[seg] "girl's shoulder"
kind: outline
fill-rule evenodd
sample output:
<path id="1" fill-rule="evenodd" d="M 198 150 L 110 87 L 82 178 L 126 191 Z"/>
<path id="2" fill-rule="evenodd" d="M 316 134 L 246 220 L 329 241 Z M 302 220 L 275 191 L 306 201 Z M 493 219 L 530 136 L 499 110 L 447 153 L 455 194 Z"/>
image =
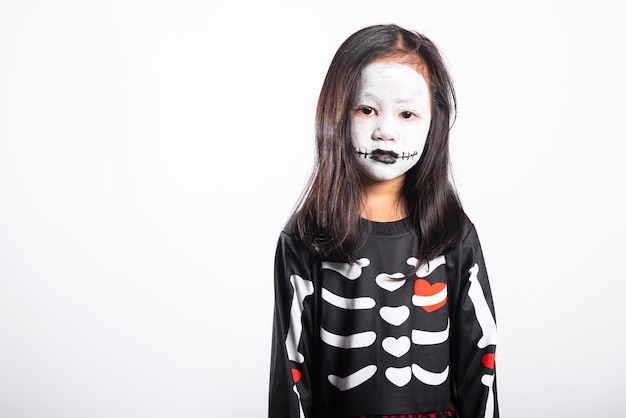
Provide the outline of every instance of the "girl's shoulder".
<path id="1" fill-rule="evenodd" d="M 464 213 L 463 216 L 464 217 L 463 224 L 463 242 L 470 235 L 475 233 L 475 225 L 467 214 L 468 213 Z"/>
<path id="2" fill-rule="evenodd" d="M 281 231 L 282 234 L 285 234 L 293 238 L 297 237 L 297 214 L 292 214 L 284 225 Z"/>
<path id="3" fill-rule="evenodd" d="M 480 247 L 480 242 L 476 226 L 467 214 L 464 214 L 463 234 L 463 238 L 461 240 L 460 246 L 461 248 L 469 246 L 476 247 L 476 246 Z"/>
<path id="4" fill-rule="evenodd" d="M 297 214 L 292 214 L 283 226 L 280 233 L 279 237 L 279 241 L 289 243 L 290 245 L 309 251 L 307 246 L 302 239 L 298 227 L 298 218 Z"/>

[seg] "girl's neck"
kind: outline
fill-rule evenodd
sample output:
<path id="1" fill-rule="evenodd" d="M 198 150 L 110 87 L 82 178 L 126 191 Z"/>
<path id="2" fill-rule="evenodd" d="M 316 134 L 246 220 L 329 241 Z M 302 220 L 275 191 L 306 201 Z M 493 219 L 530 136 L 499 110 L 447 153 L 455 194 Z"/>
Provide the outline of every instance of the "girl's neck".
<path id="1" fill-rule="evenodd" d="M 407 215 L 401 192 L 404 181 L 405 174 L 394 179 L 385 181 L 376 181 L 366 180 L 363 199 L 363 206 L 361 212 L 361 216 L 366 219 L 377 222 L 392 222 L 404 219 Z"/>

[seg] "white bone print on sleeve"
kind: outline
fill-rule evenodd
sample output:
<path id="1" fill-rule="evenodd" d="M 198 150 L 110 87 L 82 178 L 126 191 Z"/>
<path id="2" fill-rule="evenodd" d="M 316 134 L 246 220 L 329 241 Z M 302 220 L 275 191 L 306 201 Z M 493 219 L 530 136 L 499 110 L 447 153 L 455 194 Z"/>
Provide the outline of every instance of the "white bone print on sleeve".
<path id="1" fill-rule="evenodd" d="M 313 294 L 314 289 L 311 281 L 305 279 L 295 274 L 290 277 L 290 282 L 294 290 L 290 313 L 290 324 L 285 344 L 289 360 L 299 363 L 304 363 L 304 356 L 298 352 L 298 347 L 302 332 L 302 316 L 304 299 L 308 296 Z"/>
<path id="2" fill-rule="evenodd" d="M 297 383 L 299 380 L 299 376 L 296 381 L 296 377 L 294 375 L 294 383 L 293 390 L 295 393 L 298 399 L 299 412 L 299 416 L 300 418 L 304 418 L 305 416 L 302 405 L 301 396 L 297 388 Z"/>
<path id="3" fill-rule="evenodd" d="M 486 374 L 481 377 L 481 383 L 489 389 L 488 395 L 485 408 L 485 418 L 493 418 L 494 414 L 494 395 L 493 388 L 494 376 Z"/>
<path id="4" fill-rule="evenodd" d="M 482 349 L 490 345 L 496 345 L 497 340 L 496 325 L 494 318 L 488 305 L 481 285 L 478 279 L 479 265 L 476 264 L 469 270 L 470 274 L 470 286 L 468 292 L 468 294 L 474 306 L 476 317 L 483 334 L 477 344 L 478 347 Z"/>
<path id="5" fill-rule="evenodd" d="M 475 315 L 482 332 L 482 336 L 477 343 L 477 347 L 483 349 L 490 345 L 496 345 L 497 341 L 497 333 L 495 320 L 489 307 L 481 284 L 478 279 L 479 265 L 475 263 L 473 267 L 469 269 L 470 275 L 470 285 L 468 294 L 474 306 Z M 494 374 L 484 374 L 481 379 L 481 383 L 488 388 L 488 394 L 485 406 L 485 418 L 493 418 L 495 409 L 494 390 L 493 392 Z M 482 362 L 485 367 L 494 370 L 494 353 L 488 353 L 483 356 Z"/>

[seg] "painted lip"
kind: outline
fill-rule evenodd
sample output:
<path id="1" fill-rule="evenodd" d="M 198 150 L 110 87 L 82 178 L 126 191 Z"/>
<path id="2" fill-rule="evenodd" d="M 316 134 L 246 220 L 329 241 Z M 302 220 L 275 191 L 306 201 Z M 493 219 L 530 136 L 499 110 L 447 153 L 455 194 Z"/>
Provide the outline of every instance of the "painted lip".
<path id="1" fill-rule="evenodd" d="M 394 164 L 397 160 L 399 156 L 398 154 L 392 151 L 389 151 L 378 149 L 371 151 L 370 157 L 372 160 L 387 164 Z"/>

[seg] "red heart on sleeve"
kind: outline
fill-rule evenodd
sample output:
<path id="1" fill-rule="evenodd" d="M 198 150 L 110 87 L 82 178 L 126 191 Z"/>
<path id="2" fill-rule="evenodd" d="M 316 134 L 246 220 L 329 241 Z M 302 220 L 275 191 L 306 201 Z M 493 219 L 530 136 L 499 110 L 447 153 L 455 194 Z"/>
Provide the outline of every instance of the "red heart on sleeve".
<path id="1" fill-rule="evenodd" d="M 291 369 L 292 376 L 294 381 L 294 384 L 298 382 L 301 378 L 301 373 L 298 369 L 292 368 L 294 369 Z"/>
<path id="2" fill-rule="evenodd" d="M 493 370 L 495 366 L 495 353 L 486 353 L 482 358 L 482 364 L 486 367 Z"/>

